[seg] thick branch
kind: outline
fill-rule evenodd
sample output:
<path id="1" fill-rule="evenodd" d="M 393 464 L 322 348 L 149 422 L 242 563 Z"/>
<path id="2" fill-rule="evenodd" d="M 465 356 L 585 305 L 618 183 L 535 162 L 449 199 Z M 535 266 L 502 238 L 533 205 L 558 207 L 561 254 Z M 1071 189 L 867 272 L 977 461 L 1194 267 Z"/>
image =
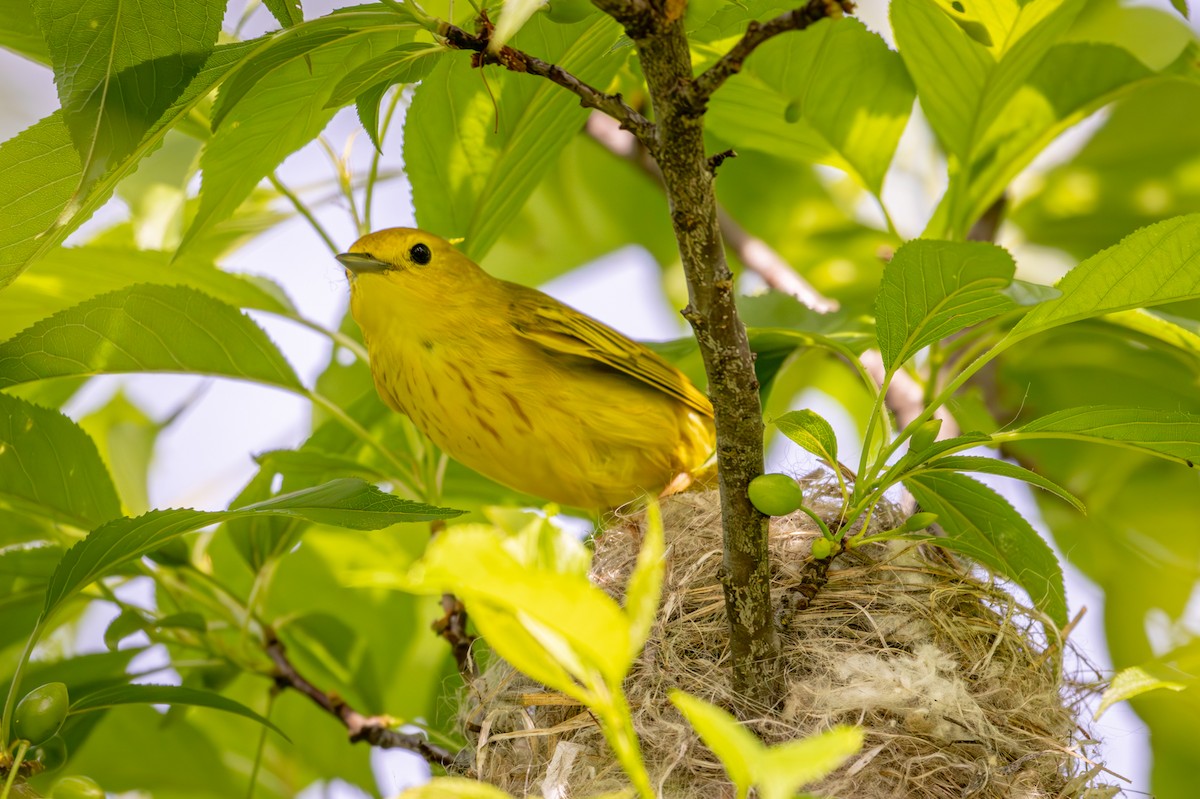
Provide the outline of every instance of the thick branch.
<path id="1" fill-rule="evenodd" d="M 794 298 L 816 313 L 831 313 L 839 308 L 837 301 L 823 295 L 788 264 L 770 245 L 749 233 L 718 203 L 717 212 L 721 235 L 747 269 L 756 274 L 771 288 Z M 661 185 L 662 176 L 656 162 L 631 134 L 623 130 L 609 117 L 594 113 L 587 119 L 586 132 L 612 154 L 631 160 Z"/>
<path id="2" fill-rule="evenodd" d="M 759 46 L 775 36 L 789 31 L 802 30 L 824 18 L 838 16 L 853 9 L 852 0 L 811 0 L 804 6 L 784 13 L 764 23 L 751 20 L 742 39 L 713 65 L 695 79 L 688 97 L 689 110 L 696 115 L 702 113 L 710 96 L 732 76 L 740 72 L 746 59 Z"/>
<path id="3" fill-rule="evenodd" d="M 648 145 L 654 140 L 654 125 L 642 115 L 625 103 L 619 94 L 608 95 L 589 85 L 561 68 L 506 45 L 494 51 L 489 48 L 491 28 L 485 18 L 481 34 L 473 35 L 452 24 L 443 23 L 438 31 L 450 47 L 475 52 L 475 66 L 498 64 L 511 71 L 527 73 L 545 78 L 577 95 L 582 106 L 596 109 L 618 121 L 623 129 L 628 130 Z"/>
<path id="4" fill-rule="evenodd" d="M 381 716 L 366 716 L 353 709 L 341 697 L 320 690 L 301 675 L 287 657 L 284 645 L 273 634 L 269 634 L 265 650 L 277 668 L 274 677 L 277 687 L 293 689 L 306 696 L 321 708 L 335 717 L 347 728 L 351 742 L 365 741 L 380 748 L 397 748 L 417 753 L 429 763 L 449 767 L 455 764 L 455 755 L 449 751 L 432 743 L 419 734 L 403 733 L 392 728 L 394 720 Z"/>

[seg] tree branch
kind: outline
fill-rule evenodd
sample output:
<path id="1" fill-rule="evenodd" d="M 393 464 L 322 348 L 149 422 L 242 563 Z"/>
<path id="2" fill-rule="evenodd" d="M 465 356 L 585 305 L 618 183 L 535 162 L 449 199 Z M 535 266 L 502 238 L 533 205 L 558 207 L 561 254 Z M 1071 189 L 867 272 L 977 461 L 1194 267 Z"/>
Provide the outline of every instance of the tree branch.
<path id="1" fill-rule="evenodd" d="M 545 78 L 577 95 L 582 106 L 595 109 L 608 115 L 620 123 L 620 127 L 629 131 L 648 146 L 654 141 L 654 125 L 642 115 L 625 103 L 619 94 L 608 95 L 589 85 L 561 68 L 506 45 L 495 51 L 489 48 L 492 25 L 483 16 L 480 34 L 473 35 L 450 23 L 444 22 L 439 26 L 439 34 L 450 47 L 474 52 L 473 65 L 477 67 L 496 63 L 511 71 L 526 73 Z"/>
<path id="2" fill-rule="evenodd" d="M 455 754 L 431 742 L 420 734 L 406 733 L 393 729 L 394 720 L 384 716 L 365 716 L 352 708 L 338 696 L 320 690 L 301 675 L 287 657 L 285 647 L 272 631 L 268 630 L 265 649 L 276 668 L 274 679 L 279 688 L 289 688 L 303 694 L 324 710 L 335 717 L 347 728 L 351 742 L 365 741 L 380 748 L 396 748 L 413 752 L 424 758 L 427 762 L 449 768 L 457 762 Z"/>
<path id="3" fill-rule="evenodd" d="M 853 0 L 810 0 L 806 5 L 784 13 L 764 23 L 753 21 L 749 23 L 745 34 L 731 49 L 692 83 L 687 102 L 688 110 L 694 114 L 702 114 L 711 95 L 732 76 L 740 72 L 747 57 L 763 43 L 782 33 L 804 29 L 825 17 L 838 17 L 853 10 Z"/>
<path id="4" fill-rule="evenodd" d="M 717 212 L 721 235 L 747 269 L 756 274 L 771 288 L 794 298 L 816 313 L 831 313 L 839 308 L 838 302 L 822 294 L 790 266 L 770 245 L 749 233 L 718 203 Z M 594 112 L 587 120 L 586 133 L 610 152 L 636 164 L 661 186 L 662 176 L 657 164 L 635 137 L 622 129 L 611 118 Z"/>

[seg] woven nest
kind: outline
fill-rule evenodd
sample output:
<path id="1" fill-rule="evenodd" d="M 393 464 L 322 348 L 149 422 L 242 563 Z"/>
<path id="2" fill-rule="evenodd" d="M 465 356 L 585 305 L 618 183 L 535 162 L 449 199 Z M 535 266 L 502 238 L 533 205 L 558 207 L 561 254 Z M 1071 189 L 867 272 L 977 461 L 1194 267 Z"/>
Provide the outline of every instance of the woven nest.
<path id="1" fill-rule="evenodd" d="M 811 543 L 819 534 L 807 516 L 774 518 L 771 530 L 772 596 L 780 615 L 784 698 L 775 709 L 762 709 L 746 724 L 768 744 L 795 739 L 848 722 L 865 730 L 864 749 L 830 777 L 809 789 L 819 795 L 853 797 L 1102 797 L 1116 792 L 1094 783 L 1101 767 L 1080 756 L 1086 735 L 1075 718 L 1080 692 L 1063 683 L 1061 647 L 1047 644 L 1042 616 L 1026 608 L 993 581 L 982 579 L 935 549 L 898 541 L 867 546 L 835 558 L 820 589 L 809 603 L 800 587 L 812 581 Z M 663 502 L 667 558 L 662 605 L 653 632 L 625 685 L 650 776 L 661 797 L 733 797 L 735 793 L 719 763 L 666 699 L 675 687 L 730 709 L 740 707 L 729 686 L 728 630 L 718 569 L 722 559 L 719 507 L 715 492 L 682 494 Z M 477 754 L 471 775 L 521 796 L 586 797 L 628 785 L 590 714 L 567 698 L 552 693 L 493 657 L 462 703 L 461 720 Z M 592 580 L 619 600 L 638 553 L 646 517 L 639 514 L 616 518 L 597 539 Z M 810 508 L 833 515 L 837 504 L 819 499 L 825 485 L 805 486 Z M 893 510 L 876 511 L 873 529 L 894 527 Z"/>

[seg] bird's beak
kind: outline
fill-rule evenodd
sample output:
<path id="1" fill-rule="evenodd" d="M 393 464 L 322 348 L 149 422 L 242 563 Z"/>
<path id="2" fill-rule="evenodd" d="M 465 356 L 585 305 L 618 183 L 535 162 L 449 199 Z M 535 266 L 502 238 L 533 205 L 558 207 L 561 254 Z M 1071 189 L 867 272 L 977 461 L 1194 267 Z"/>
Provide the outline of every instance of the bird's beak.
<path id="1" fill-rule="evenodd" d="M 390 265 L 366 254 L 349 252 L 336 255 L 336 259 L 351 272 L 356 275 L 367 273 L 376 273 L 383 272 L 389 269 Z"/>

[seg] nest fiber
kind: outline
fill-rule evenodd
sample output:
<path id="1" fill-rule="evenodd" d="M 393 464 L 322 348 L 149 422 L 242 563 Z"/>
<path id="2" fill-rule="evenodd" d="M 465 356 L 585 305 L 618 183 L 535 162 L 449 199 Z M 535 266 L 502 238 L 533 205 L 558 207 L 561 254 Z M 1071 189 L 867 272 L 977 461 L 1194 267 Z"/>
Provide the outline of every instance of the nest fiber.
<path id="1" fill-rule="evenodd" d="M 751 710 L 747 725 L 768 744 L 790 740 L 849 723 L 865 730 L 863 750 L 810 792 L 846 799 L 884 797 L 1092 797 L 1112 795 L 1106 787 L 1092 787 L 1100 767 L 1082 758 L 1075 709 L 1079 694 L 1063 685 L 1061 647 L 1044 636 L 1044 620 L 1001 588 L 931 547 L 896 541 L 865 546 L 834 559 L 824 583 L 809 602 L 801 586 L 812 585 L 811 543 L 819 534 L 806 516 L 774 518 L 771 531 L 772 597 L 780 615 L 784 695 L 776 707 Z M 661 797 L 734 797 L 734 792 L 719 763 L 666 699 L 674 687 L 748 716 L 730 688 L 727 623 L 718 571 L 722 558 L 719 506 L 715 491 L 674 496 L 663 503 L 667 558 L 662 605 L 652 634 L 625 685 L 648 769 Z M 628 785 L 590 714 L 572 701 L 545 689 L 494 658 L 467 694 L 461 717 L 476 754 L 472 775 L 519 796 L 586 797 Z M 619 599 L 637 557 L 645 522 L 644 514 L 616 518 L 597 540 L 592 576 L 599 586 Z M 807 486 L 810 507 L 832 514 L 837 506 L 830 500 L 821 508 L 819 484 Z M 875 513 L 877 529 L 891 527 L 888 508 Z"/>

